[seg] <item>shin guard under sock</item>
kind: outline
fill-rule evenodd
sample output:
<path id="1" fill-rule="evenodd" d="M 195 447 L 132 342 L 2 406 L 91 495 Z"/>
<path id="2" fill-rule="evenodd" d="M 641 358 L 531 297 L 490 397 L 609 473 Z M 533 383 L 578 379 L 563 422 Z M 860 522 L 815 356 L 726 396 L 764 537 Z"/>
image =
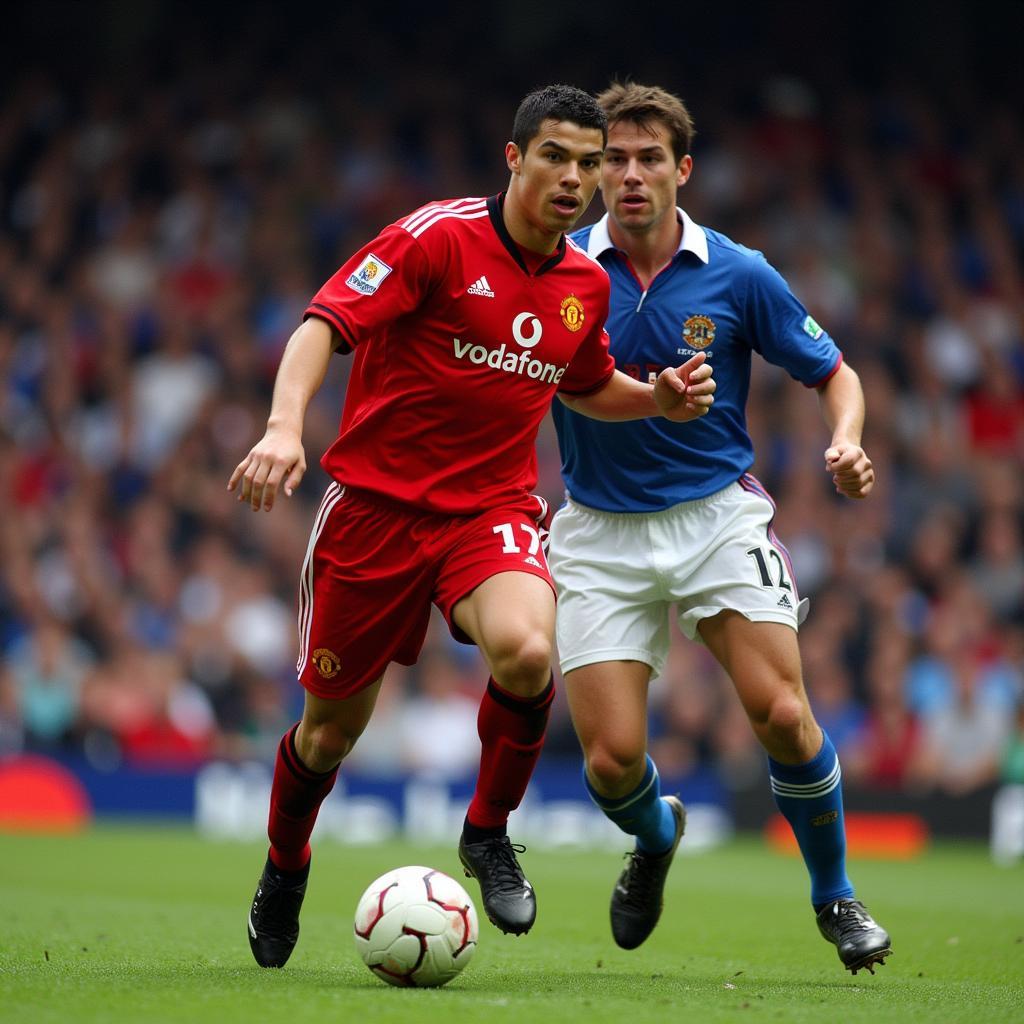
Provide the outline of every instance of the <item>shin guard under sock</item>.
<path id="1" fill-rule="evenodd" d="M 524 795 L 542 748 L 554 692 L 553 678 L 541 693 L 532 698 L 520 698 L 503 689 L 490 679 L 478 713 L 478 732 L 482 746 L 480 769 L 475 792 L 467 813 L 467 820 L 474 827 L 492 830 L 505 828 L 510 812 L 518 807 Z"/>
<path id="2" fill-rule="evenodd" d="M 811 879 L 811 901 L 817 908 L 838 898 L 853 898 L 854 889 L 846 873 L 846 843 L 840 767 L 836 752 L 827 734 L 823 733 L 823 743 L 816 757 L 802 765 L 784 765 L 769 757 L 770 783 L 777 806 L 792 828 Z"/>
<path id="3" fill-rule="evenodd" d="M 338 772 L 337 767 L 326 773 L 312 772 L 299 758 L 295 745 L 296 725 L 283 737 L 278 749 L 271 794 L 268 833 L 271 845 L 269 855 L 273 864 L 282 871 L 299 871 L 308 864 L 310 857 L 309 840 L 321 805 L 335 784 Z"/>

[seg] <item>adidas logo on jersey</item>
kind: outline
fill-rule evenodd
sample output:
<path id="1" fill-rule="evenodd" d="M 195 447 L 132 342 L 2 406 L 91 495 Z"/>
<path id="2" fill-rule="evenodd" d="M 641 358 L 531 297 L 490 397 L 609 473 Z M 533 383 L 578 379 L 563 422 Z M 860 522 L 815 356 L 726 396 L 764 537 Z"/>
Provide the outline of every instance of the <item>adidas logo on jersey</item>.
<path id="1" fill-rule="evenodd" d="M 471 285 L 467 288 L 467 294 L 476 295 L 493 298 L 495 294 L 485 276 L 481 276 Z"/>
<path id="2" fill-rule="evenodd" d="M 793 606 L 786 594 L 783 594 L 777 604 L 780 607 L 791 610 Z"/>

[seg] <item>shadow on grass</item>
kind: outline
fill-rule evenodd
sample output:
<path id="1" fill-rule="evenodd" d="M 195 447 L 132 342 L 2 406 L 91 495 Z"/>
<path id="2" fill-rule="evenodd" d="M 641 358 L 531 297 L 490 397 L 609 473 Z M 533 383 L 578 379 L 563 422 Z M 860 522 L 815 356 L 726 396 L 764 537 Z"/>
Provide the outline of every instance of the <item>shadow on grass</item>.
<path id="1" fill-rule="evenodd" d="M 832 1000 L 885 998 L 888 987 L 880 977 L 820 979 L 741 972 L 723 975 L 688 965 L 653 972 L 649 969 L 624 970 L 595 967 L 585 970 L 560 970 L 547 963 L 532 965 L 470 965 L 466 972 L 442 989 L 416 990 L 434 993 L 428 998 L 451 999 L 453 1007 L 465 1002 L 499 999 L 527 1004 L 558 997 L 583 1001 L 652 1000 L 718 996 L 746 1000 L 817 1002 Z M 22 978 L 49 976 L 74 984 L 101 981 L 111 989 L 173 992 L 186 982 L 193 992 L 205 989 L 222 995 L 232 991 L 256 997 L 290 993 L 323 994 L 345 991 L 373 991 L 396 998 L 411 990 L 387 985 L 355 961 L 343 960 L 308 966 L 294 964 L 280 970 L 264 970 L 247 961 L 211 962 L 204 959 L 138 963 L 86 957 L 56 958 L 44 964 L 21 965 Z"/>
<path id="2" fill-rule="evenodd" d="M 840 976 L 831 980 L 784 977 L 758 977 L 752 974 L 726 975 L 705 973 L 685 968 L 655 973 L 640 969 L 629 971 L 594 968 L 588 971 L 558 970 L 546 965 L 541 969 L 517 967 L 490 967 L 475 971 L 471 965 L 465 973 L 443 988 L 430 990 L 456 1000 L 495 997 L 528 1001 L 547 998 L 553 995 L 595 999 L 651 999 L 677 997 L 685 993 L 709 995 L 716 993 L 728 993 L 757 999 L 802 998 L 809 1002 L 822 1001 L 847 994 L 871 998 L 872 981 Z M 294 976 L 292 984 L 339 989 L 405 992 L 410 990 L 387 985 L 356 964 L 335 968 L 300 968 L 265 974 Z M 885 985 L 876 988 L 884 999 Z"/>

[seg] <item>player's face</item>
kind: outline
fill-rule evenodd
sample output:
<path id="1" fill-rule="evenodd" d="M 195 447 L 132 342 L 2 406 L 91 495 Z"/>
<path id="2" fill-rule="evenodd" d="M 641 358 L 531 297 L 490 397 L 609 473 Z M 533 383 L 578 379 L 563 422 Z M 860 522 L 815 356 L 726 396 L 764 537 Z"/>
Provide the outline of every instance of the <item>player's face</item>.
<path id="1" fill-rule="evenodd" d="M 667 217 L 675 218 L 677 189 L 687 181 L 692 168 L 692 160 L 688 155 L 676 162 L 672 149 L 669 131 L 662 123 L 655 121 L 642 126 L 630 121 L 622 121 L 611 124 L 601 178 L 601 189 L 607 210 L 617 225 L 625 231 L 636 234 L 645 234 L 663 223 Z"/>
<path id="2" fill-rule="evenodd" d="M 599 129 L 582 127 L 571 122 L 548 119 L 542 123 L 538 132 L 529 142 L 524 153 L 512 142 L 506 146 L 506 158 L 513 177 L 508 194 L 515 204 L 515 212 L 531 235 L 544 239 L 546 244 L 574 226 L 589 204 L 599 183 L 603 148 L 603 134 Z"/>

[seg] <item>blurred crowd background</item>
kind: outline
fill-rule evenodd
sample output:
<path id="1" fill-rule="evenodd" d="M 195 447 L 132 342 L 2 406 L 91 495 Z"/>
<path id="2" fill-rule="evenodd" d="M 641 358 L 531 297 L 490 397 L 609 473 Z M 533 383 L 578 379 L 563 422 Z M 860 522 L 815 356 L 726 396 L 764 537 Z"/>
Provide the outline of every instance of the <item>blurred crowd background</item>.
<path id="1" fill-rule="evenodd" d="M 591 11 L 528 3 L 478 13 L 399 4 L 388 12 L 338 10 L 336 24 L 253 4 L 188 14 L 178 4 L 21 4 L 1 45 L 0 153 L 0 750 L 78 751 L 97 765 L 198 765 L 211 758 L 268 758 L 302 704 L 295 678 L 297 575 L 326 478 L 315 461 L 335 435 L 350 361 L 340 356 L 309 412 L 304 440 L 311 469 L 298 494 L 266 516 L 238 504 L 225 488 L 231 470 L 263 432 L 277 361 L 312 292 L 352 252 L 387 223 L 429 199 L 496 193 L 508 181 L 502 153 L 517 102 L 529 88 L 561 79 L 598 91 L 614 74 L 668 86 L 688 100 L 698 128 L 694 174 L 680 201 L 694 218 L 766 254 L 861 375 L 868 401 L 867 448 L 879 478 L 870 500 L 850 504 L 835 497 L 821 455 L 829 440 L 813 394 L 757 359 L 749 409 L 759 476 L 778 501 L 777 532 L 789 548 L 811 614 L 800 635 L 811 702 L 842 753 L 847 785 L 966 794 L 1002 778 L 1024 782 L 1024 96 L 1014 41 L 1024 37 L 1022 6 L 942 4 L 920 16 L 907 6 L 769 5 L 734 24 L 727 12 L 630 16 L 598 2 Z M 487 670 L 436 621 L 419 666 L 389 671 L 376 716 L 351 763 L 384 774 L 427 766 L 459 776 L 476 764 L 475 713 Z M 711 766 L 737 784 L 763 771 L 763 757 L 726 678 L 704 649 L 677 639 L 665 674 L 652 687 L 652 748 L 666 776 Z M 563 697 L 559 697 L 545 757 L 579 758 Z M 552 431 L 542 431 L 540 490 L 557 506 L 562 492 Z M 604 213 L 598 196 L 584 223 Z"/>

